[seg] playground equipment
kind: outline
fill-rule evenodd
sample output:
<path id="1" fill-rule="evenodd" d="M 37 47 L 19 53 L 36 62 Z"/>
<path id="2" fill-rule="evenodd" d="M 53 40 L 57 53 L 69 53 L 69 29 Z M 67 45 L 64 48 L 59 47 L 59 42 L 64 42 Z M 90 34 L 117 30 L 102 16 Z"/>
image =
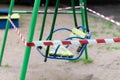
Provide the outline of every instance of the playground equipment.
<path id="1" fill-rule="evenodd" d="M 65 49 L 65 46 L 64 46 L 60 44 L 61 45 L 54 45 L 50 47 L 52 50 L 51 52 L 51 50 L 47 53 L 50 55 L 46 57 L 49 58 L 56 59 L 71 60 L 75 60 L 79 58 L 80 58 L 80 57 L 85 49 L 86 48 L 86 44 L 82 45 L 79 44 L 80 51 L 79 48 L 77 51 L 79 52 L 77 56 L 73 56 L 75 55 L 69 51 L 71 50 L 68 50 L 68 46 L 67 45 Z M 61 30 L 66 30 L 71 32 L 75 34 L 71 34 L 73 35 L 63 40 L 81 39 L 90 39 L 91 35 L 90 32 L 87 37 L 85 37 L 86 35 L 78 30 L 79 29 L 73 28 L 72 30 L 67 28 L 57 28 L 59 29 L 55 29 L 53 32 L 53 33 Z M 44 58 L 45 56 L 46 58 L 45 53 L 42 52 L 41 48 L 45 48 L 46 50 L 47 47 L 43 45 L 41 45 L 43 46 L 39 45 L 39 42 L 35 43 L 38 44 L 37 49 L 42 56 L 43 54 Z M 49 40 L 50 35 L 49 35 L 46 40 Z M 56 42 L 58 41 L 55 42 L 57 43 L 60 41 Z M 82 35 L 79 34 L 83 34 L 84 35 Z M 79 36 L 77 35 L 81 35 L 80 36 Z"/>
<path id="2" fill-rule="evenodd" d="M 8 20 L 7 20 L 5 32 L 3 41 L 2 46 L 2 48 L 0 52 L 0 65 L 1 65 L 4 52 L 4 47 L 5 49 L 6 42 L 9 26 L 11 24 L 18 34 L 26 46 L 26 48 L 23 63 L 20 78 L 20 80 L 25 80 L 26 73 L 29 60 L 30 53 L 31 51 L 31 47 L 33 46 L 33 42 L 34 32 L 36 24 L 38 13 L 44 13 L 42 25 L 40 33 L 40 36 L 39 41 L 42 41 L 43 35 L 44 37 L 43 33 L 45 25 L 46 19 L 47 14 L 54 14 L 52 23 L 50 31 L 50 33 L 47 38 L 46 40 L 52 40 L 53 33 L 58 31 L 61 30 L 66 30 L 72 33 L 72 36 L 69 37 L 64 40 L 67 40 L 76 38 L 79 39 L 90 39 L 91 35 L 89 31 L 87 15 L 86 6 L 86 0 L 79 0 L 80 5 L 81 7 L 78 12 L 76 12 L 74 2 L 74 0 L 71 0 L 72 8 L 71 6 L 72 11 L 65 12 L 59 11 L 62 8 L 59 8 L 60 0 L 56 0 L 56 3 L 54 12 L 48 12 L 48 8 L 49 0 L 46 0 L 46 2 L 44 12 L 40 12 L 38 11 L 40 6 L 41 0 L 35 0 L 34 5 L 34 7 L 32 13 L 32 19 L 30 23 L 30 25 L 28 39 L 27 41 L 23 38 L 21 34 L 12 21 L 11 18 L 10 18 L 13 13 L 25 14 L 26 13 L 31 13 L 31 11 L 28 12 L 24 11 L 13 11 L 13 7 L 14 7 L 15 0 L 11 0 L 9 9 L 8 14 Z M 79 45 L 80 48 L 81 46 L 81 50 L 79 50 L 79 54 L 75 57 L 73 57 L 74 55 L 69 52 L 66 48 L 70 47 L 67 45 L 68 46 L 59 45 L 55 46 L 55 51 L 50 54 L 49 53 L 51 49 L 50 45 L 44 48 L 46 49 L 45 53 L 43 52 L 41 52 L 41 48 L 45 47 L 43 46 L 37 46 L 37 50 L 45 57 L 45 63 L 47 60 L 47 58 L 57 59 L 68 60 L 73 60 L 78 59 L 82 54 L 84 50 L 85 52 L 85 57 L 86 61 L 88 61 L 87 44 L 82 44 L 84 45 Z M 73 14 L 74 20 L 75 28 L 71 29 L 65 28 L 54 29 L 56 21 L 57 15 L 58 14 Z M 81 14 L 82 25 L 80 27 L 77 23 L 77 19 L 76 14 Z M 64 51 L 70 54 L 61 54 L 60 53 L 60 57 L 57 53 L 62 49 L 67 51 Z M 83 31 L 83 32 L 78 30 L 78 29 L 82 29 Z M 65 44 L 69 44 L 67 43 L 65 42 Z M 68 9 L 70 8 L 65 8 Z M 78 34 L 80 33 L 81 35 Z M 62 53 L 64 53 L 63 51 Z M 65 56 L 67 55 L 67 57 Z"/>
<path id="3" fill-rule="evenodd" d="M 41 0 L 35 0 L 33 11 L 13 11 L 14 4 L 15 0 L 11 0 L 10 7 L 8 13 L 8 18 L 5 31 L 4 40 L 3 38 L 2 48 L 0 52 L 0 65 L 1 65 L 4 52 L 4 50 L 6 42 L 9 26 L 11 24 L 19 36 L 26 46 L 26 48 L 23 63 L 20 78 L 20 80 L 25 80 L 26 73 L 29 60 L 30 53 L 31 49 L 31 47 L 35 46 L 40 53 L 41 55 L 45 57 L 45 61 L 47 61 L 47 58 L 57 59 L 66 60 L 74 60 L 79 58 L 82 54 L 85 49 L 85 58 L 87 62 L 88 60 L 87 48 L 87 44 L 104 43 L 111 43 L 120 42 L 120 38 L 106 39 L 90 39 L 91 35 L 89 30 L 87 18 L 86 5 L 86 0 L 79 0 L 81 5 L 77 7 L 81 8 L 80 9 L 80 11 L 76 11 L 75 9 L 76 7 L 74 5 L 74 0 L 71 0 L 72 6 L 72 8 L 63 8 L 66 9 L 72 9 L 72 11 L 67 11 L 69 12 L 63 11 L 58 11 L 62 9 L 60 8 L 59 7 L 58 9 L 60 0 L 56 0 L 56 2 L 55 11 L 52 11 L 48 12 L 48 6 L 49 0 L 46 0 L 45 9 L 44 11 L 38 11 Z M 14 13 L 18 13 L 21 14 L 32 13 L 32 19 L 30 23 L 30 26 L 28 40 L 26 41 L 25 39 L 19 31 L 14 24 L 11 19 L 11 15 Z M 71 29 L 66 28 L 62 28 L 54 29 L 54 28 L 56 21 L 57 14 L 73 14 L 74 20 L 75 28 Z M 42 25 L 42 29 L 41 29 L 39 41 L 33 41 L 34 32 L 36 24 L 37 17 L 38 13 L 43 14 L 44 12 L 44 15 Z M 47 40 L 44 40 L 42 39 L 44 35 L 43 34 L 47 14 L 54 14 L 51 28 L 50 33 L 46 39 Z M 65 30 L 70 32 L 71 34 L 70 36 L 63 40 L 52 40 L 53 33 L 56 32 L 60 31 L 61 30 Z M 69 45 L 71 45 L 72 44 L 77 44 L 81 47 L 82 46 L 81 50 L 78 50 L 79 52 L 76 57 L 68 51 Z M 82 21 L 82 25 L 80 27 L 77 23 L 76 14 L 81 14 Z M 110 21 L 119 25 L 119 23 L 112 20 L 110 20 Z M 44 53 L 42 50 L 44 47 L 46 51 Z M 63 53 L 61 54 L 57 53 L 59 52 Z M 79 30 L 82 29 L 83 31 L 83 32 Z M 63 54 L 65 52 L 68 54 Z M 95 13 L 94 11 L 91 12 Z M 108 18 L 105 19 L 108 20 Z M 53 48 L 50 47 L 52 46 Z M 60 50 L 63 49 L 62 51 Z M 90 9 L 89 11 L 91 11 Z M 56 46 L 53 46 L 54 45 Z M 64 46 L 65 45 L 67 46 Z M 63 51 L 64 50 L 66 51 Z"/>

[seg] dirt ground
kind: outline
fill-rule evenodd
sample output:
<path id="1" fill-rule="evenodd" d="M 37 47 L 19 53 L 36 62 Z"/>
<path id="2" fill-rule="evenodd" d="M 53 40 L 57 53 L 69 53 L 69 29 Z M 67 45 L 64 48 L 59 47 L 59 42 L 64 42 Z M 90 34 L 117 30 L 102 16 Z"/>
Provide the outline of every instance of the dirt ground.
<path id="1" fill-rule="evenodd" d="M 35 48 L 32 48 L 29 64 L 29 66 L 27 72 L 26 80 L 119 80 L 120 78 L 119 74 L 120 74 L 120 56 L 119 42 L 118 44 L 114 44 L 110 45 L 102 44 L 96 45 L 98 44 L 92 45 L 87 45 L 89 46 L 88 49 L 89 57 L 93 59 L 95 61 L 93 62 L 88 64 L 84 64 L 83 61 L 77 62 L 78 63 L 74 63 L 67 61 L 61 60 L 57 60 L 47 59 L 49 60 L 45 63 L 42 61 L 44 61 L 44 57 L 43 57 L 39 54 Z M 0 68 L 0 80 L 19 80 L 19 76 L 21 71 L 21 67 L 24 55 L 25 47 L 21 40 L 20 40 L 18 36 L 13 29 L 10 29 L 9 32 L 7 40 L 7 42 L 4 54 L 2 65 Z M 106 22 L 100 19 L 100 20 L 96 18 L 89 16 L 89 21 L 90 29 L 93 34 L 92 38 L 110 38 L 114 37 L 113 34 L 109 34 L 112 33 L 119 33 L 117 30 L 118 26 L 100 23 L 103 22 L 108 23 Z M 66 27 L 73 28 L 74 26 L 73 19 L 72 15 L 58 15 L 57 21 L 56 23 L 56 27 Z M 20 24 L 19 29 L 25 38 L 27 38 L 27 37 L 29 26 L 31 20 L 31 16 L 30 14 L 28 15 L 20 15 L 21 17 L 19 22 Z M 43 15 L 40 15 L 39 14 L 35 32 L 34 40 L 38 40 L 39 36 L 40 28 L 42 19 L 41 21 L 41 19 Z M 48 15 L 47 17 L 46 26 L 46 30 L 44 34 L 45 35 L 44 38 L 48 35 L 49 26 L 51 26 L 52 16 L 53 15 Z M 68 37 L 69 34 L 65 32 L 61 32 L 61 34 L 55 34 L 57 35 L 53 37 L 56 39 L 62 39 L 66 37 Z M 32 7 L 28 6 L 22 6 L 16 5 L 14 10 L 32 10 Z M 4 30 L 0 30 L 0 46 L 2 43 L 4 32 Z M 117 27 L 114 29 L 106 29 L 105 27 L 109 27 L 107 26 L 112 26 Z M 7 9 L 6 5 L 0 5 L 1 6 L 0 9 Z M 111 49 L 111 46 L 115 48 L 117 48 L 113 46 L 118 46 L 117 49 Z M 80 16 L 78 14 L 78 21 L 81 22 L 80 20 Z M 101 32 L 103 31 L 103 27 L 105 33 Z M 81 24 L 80 22 L 79 25 Z M 97 32 L 99 33 L 94 33 Z M 1 50 L 1 45 L 0 48 Z"/>

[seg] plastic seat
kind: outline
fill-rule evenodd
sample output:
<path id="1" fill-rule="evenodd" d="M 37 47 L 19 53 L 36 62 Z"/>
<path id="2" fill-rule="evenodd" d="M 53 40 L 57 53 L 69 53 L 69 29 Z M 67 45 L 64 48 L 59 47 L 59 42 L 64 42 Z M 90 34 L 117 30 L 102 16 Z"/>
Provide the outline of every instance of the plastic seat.
<path id="1" fill-rule="evenodd" d="M 76 56 L 74 52 L 74 55 L 68 48 L 69 46 L 58 45 L 57 47 L 56 45 L 50 46 L 50 47 L 48 55 L 48 58 L 55 59 L 70 60 L 75 60 L 79 58 L 80 58 L 84 51 L 86 47 L 86 44 L 80 45 L 80 43 L 78 48 L 81 47 L 81 48 L 77 55 Z M 70 29 L 66 28 L 57 28 L 59 29 L 55 29 L 53 33 L 57 32 L 61 30 L 66 30 L 70 32 L 70 36 L 63 40 L 67 40 L 82 39 L 90 39 L 91 35 L 92 34 L 88 33 L 87 34 L 83 32 L 82 31 L 77 29 L 77 28 Z M 43 50 L 38 47 L 37 48 L 38 52 L 43 56 L 44 56 L 44 58 L 46 53 L 42 51 Z M 80 28 L 84 30 L 85 29 L 82 25 L 82 28 L 80 25 Z M 48 40 L 49 40 L 49 36 L 45 39 Z M 46 49 L 45 46 L 44 49 Z"/>

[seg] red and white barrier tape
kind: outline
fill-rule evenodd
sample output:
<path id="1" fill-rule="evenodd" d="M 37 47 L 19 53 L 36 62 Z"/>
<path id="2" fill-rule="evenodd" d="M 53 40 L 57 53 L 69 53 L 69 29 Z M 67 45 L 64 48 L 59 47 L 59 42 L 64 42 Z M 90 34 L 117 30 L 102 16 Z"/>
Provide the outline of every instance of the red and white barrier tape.
<path id="1" fill-rule="evenodd" d="M 98 16 L 102 18 L 115 24 L 119 26 L 120 26 L 120 22 L 114 20 L 101 14 L 91 9 L 87 8 L 88 11 L 92 12 L 92 13 L 97 15 Z"/>
<path id="2" fill-rule="evenodd" d="M 58 40 L 50 41 L 36 41 L 29 43 L 27 42 L 25 38 L 24 38 L 20 32 L 16 27 L 10 18 L 10 15 L 8 15 L 8 19 L 15 30 L 24 44 L 26 45 L 24 46 L 32 46 L 30 47 L 35 46 L 46 46 L 59 45 L 63 45 L 78 44 L 90 44 L 105 43 L 113 43 L 120 42 L 120 38 L 106 39 L 95 39 L 81 40 L 66 40 L 62 41 Z M 87 10 L 101 17 L 101 18 L 105 18 L 104 19 L 109 21 L 117 25 L 120 25 L 120 23 L 114 20 L 109 18 L 110 17 L 105 17 L 105 16 L 97 12 L 92 10 L 92 9 L 87 8 Z M 71 9 L 73 7 L 67 7 L 65 8 L 59 8 L 59 10 Z M 77 6 L 74 8 L 81 8 L 81 6 Z"/>
<path id="3" fill-rule="evenodd" d="M 120 26 L 120 22 L 117 21 L 105 16 L 104 15 L 97 12 L 91 9 L 87 8 L 88 11 L 93 13 L 94 14 L 95 14 L 100 17 L 115 24 L 119 26 Z M 68 7 L 64 8 L 60 8 L 58 9 L 59 11 L 72 9 L 72 7 Z M 83 5 L 79 6 L 75 6 L 75 9 L 78 9 L 83 7 Z M 50 8 L 49 11 L 52 11 Z"/>
<path id="4" fill-rule="evenodd" d="M 100 17 L 115 24 L 119 26 L 120 26 L 120 22 L 117 21 L 105 16 L 104 15 L 97 12 L 89 8 L 87 8 L 88 11 L 93 13 L 94 14 L 95 14 Z M 64 8 L 60 8 L 57 10 L 65 10 L 72 9 L 72 7 L 68 7 Z M 76 9 L 84 7 L 82 5 L 80 6 L 75 6 Z"/>
<path id="5" fill-rule="evenodd" d="M 93 44 L 106 43 L 106 44 L 109 43 L 116 43 L 120 42 L 120 38 L 114 38 L 112 39 L 91 39 L 77 40 L 60 40 L 46 41 L 35 41 L 31 43 L 27 43 L 27 46 L 32 46 L 30 47 L 35 46 L 47 46 L 60 45 L 66 45 L 79 44 Z"/>
<path id="6" fill-rule="evenodd" d="M 97 12 L 89 8 L 87 8 L 88 11 L 93 13 L 94 14 L 95 14 L 100 17 L 115 24 L 119 26 L 120 26 L 120 22 L 114 20 L 108 17 L 104 16 L 104 15 Z M 68 7 L 64 8 L 60 8 L 58 9 L 59 11 L 72 9 L 72 7 Z M 83 5 L 79 5 L 81 6 L 75 6 L 75 9 L 78 9 L 83 7 Z M 54 11 L 50 9 L 49 9 L 49 11 Z"/>
<path id="7" fill-rule="evenodd" d="M 63 8 L 60 8 L 58 9 L 59 11 L 72 9 L 72 7 L 67 7 Z M 75 6 L 75 9 L 78 9 L 84 7 L 81 5 L 79 6 Z"/>
<path id="8" fill-rule="evenodd" d="M 26 47 L 27 43 L 26 39 L 22 36 L 21 32 L 17 29 L 15 25 L 12 21 L 10 15 L 8 15 L 8 19 L 16 32 L 22 41 L 25 45 Z"/>

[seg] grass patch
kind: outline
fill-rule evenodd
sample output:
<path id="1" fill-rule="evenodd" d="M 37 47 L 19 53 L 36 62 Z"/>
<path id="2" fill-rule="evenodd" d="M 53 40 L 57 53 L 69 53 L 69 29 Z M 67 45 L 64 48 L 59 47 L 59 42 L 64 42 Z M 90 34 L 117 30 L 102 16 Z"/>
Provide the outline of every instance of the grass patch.
<path id="1" fill-rule="evenodd" d="M 87 46 L 90 48 L 94 47 L 93 46 L 93 44 Z"/>
<path id="2" fill-rule="evenodd" d="M 114 27 L 113 23 L 108 22 L 107 25 L 108 23 L 107 27 L 108 25 L 108 29 L 113 29 L 114 28 L 113 25 Z"/>
<path id="3" fill-rule="evenodd" d="M 120 50 L 120 47 L 118 46 L 107 46 L 106 49 L 107 50 L 109 51 L 114 50 Z"/>
<path id="4" fill-rule="evenodd" d="M 120 28 L 116 28 L 118 32 L 120 32 Z"/>
<path id="5" fill-rule="evenodd" d="M 112 50 L 110 46 L 106 47 L 106 50 L 108 51 Z"/>
<path id="6" fill-rule="evenodd" d="M 106 32 L 106 34 L 111 34 L 111 32 Z"/>
<path id="7" fill-rule="evenodd" d="M 10 64 L 5 64 L 6 69 L 7 68 L 10 68 L 11 67 Z"/>
<path id="8" fill-rule="evenodd" d="M 117 46 L 110 47 L 114 50 L 120 50 L 120 47 L 118 46 Z"/>
<path id="9" fill-rule="evenodd" d="M 120 37 L 120 35 L 115 33 L 111 34 L 114 36 L 112 37 Z"/>
<path id="10" fill-rule="evenodd" d="M 97 31 L 93 31 L 92 34 L 93 36 L 97 37 L 98 36 L 98 32 Z"/>
<path id="11" fill-rule="evenodd" d="M 116 63 L 116 65 L 120 66 L 120 63 Z"/>
<path id="12" fill-rule="evenodd" d="M 70 62 L 76 63 L 80 61 L 83 61 L 85 63 L 83 64 L 91 63 L 95 60 L 92 60 L 94 59 L 88 58 L 88 60 L 87 60 L 83 57 L 80 58 L 75 60 L 70 60 Z"/>

